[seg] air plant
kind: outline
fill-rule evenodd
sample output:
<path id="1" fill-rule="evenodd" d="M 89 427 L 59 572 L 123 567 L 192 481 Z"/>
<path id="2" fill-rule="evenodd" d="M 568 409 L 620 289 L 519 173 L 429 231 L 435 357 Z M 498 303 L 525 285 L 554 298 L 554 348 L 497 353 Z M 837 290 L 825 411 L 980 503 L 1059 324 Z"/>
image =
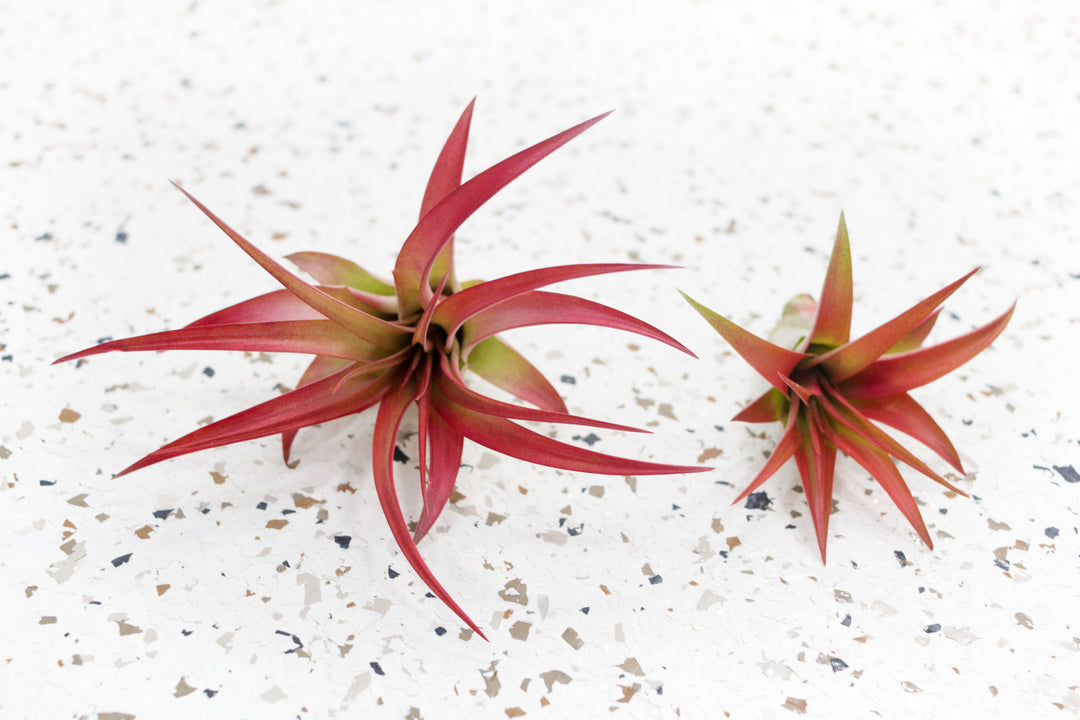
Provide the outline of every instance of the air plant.
<path id="1" fill-rule="evenodd" d="M 462 185 L 461 176 L 473 106 L 468 104 L 435 162 L 421 205 L 420 218 L 398 253 L 392 282 L 379 279 L 353 262 L 321 252 L 300 252 L 287 257 L 320 284 L 309 284 L 266 255 L 178 185 L 187 198 L 284 287 L 203 317 L 181 329 L 103 343 L 57 360 L 73 360 L 109 351 L 195 349 L 293 352 L 315 355 L 295 389 L 172 441 L 123 470 L 120 475 L 191 452 L 280 433 L 285 462 L 298 429 L 378 406 L 373 435 L 373 476 L 379 502 L 396 544 L 425 585 L 479 635 L 484 635 L 428 569 L 415 544 L 432 528 L 450 496 L 461 464 L 464 438 L 518 459 L 567 470 L 619 475 L 636 475 L 699 472 L 706 468 L 653 463 L 611 456 L 561 442 L 518 425 L 514 420 L 570 424 L 625 431 L 636 429 L 570 414 L 558 392 L 531 363 L 498 337 L 499 332 L 526 326 L 567 323 L 608 327 L 644 335 L 690 354 L 679 342 L 647 323 L 599 303 L 538 288 L 570 279 L 669 266 L 637 264 L 575 264 L 531 270 L 490 281 L 458 283 L 454 273 L 453 236 L 460 225 L 492 196 L 539 161 L 602 119 L 601 115 L 555 135 L 496 164 Z M 422 506 L 412 534 L 399 503 L 393 473 L 395 443 L 404 414 L 414 403 L 418 414 L 419 472 Z M 464 382 L 466 369 L 530 405 L 508 403 L 476 392 Z"/>
<path id="2" fill-rule="evenodd" d="M 929 347 L 921 347 L 938 317 L 941 304 L 976 272 L 977 268 L 879 327 L 852 341 L 849 337 L 853 302 L 851 253 L 845 221 L 842 213 L 819 303 L 805 293 L 790 300 L 769 342 L 757 337 L 687 296 L 682 295 L 729 344 L 773 386 L 732 418 L 749 423 L 782 422 L 785 426 L 776 447 L 758 474 L 734 502 L 741 502 L 794 456 L 808 503 L 823 563 L 825 559 L 829 518 L 832 505 L 834 466 L 838 449 L 854 459 L 879 483 L 928 547 L 934 547 L 912 494 L 894 463 L 895 458 L 958 494 L 964 494 L 873 423 L 880 422 L 906 434 L 927 446 L 963 475 L 961 460 L 944 431 L 908 392 L 946 375 L 988 347 L 1007 325 L 1016 304 L 998 318 L 960 337 Z"/>

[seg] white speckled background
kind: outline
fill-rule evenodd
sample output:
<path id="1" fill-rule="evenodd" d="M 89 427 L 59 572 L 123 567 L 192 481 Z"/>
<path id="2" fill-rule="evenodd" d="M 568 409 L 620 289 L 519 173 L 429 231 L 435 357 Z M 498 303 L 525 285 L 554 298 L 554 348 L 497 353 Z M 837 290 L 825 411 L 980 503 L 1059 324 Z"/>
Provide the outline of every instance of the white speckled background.
<path id="1" fill-rule="evenodd" d="M 0 715 L 6 718 L 599 718 L 945 717 L 1071 717 L 1080 714 L 1080 499 L 1080 394 L 1075 387 L 1080 316 L 1080 13 L 1067 2 L 854 3 L 836 2 L 504 3 L 62 2 L 0 3 L 0 548 Z M 49 362 L 101 339 L 176 327 L 275 284 L 166 183 L 174 177 L 275 257 L 306 248 L 337 252 L 385 274 L 413 221 L 430 165 L 460 110 L 477 95 L 467 175 L 602 110 L 617 112 L 512 184 L 463 228 L 457 250 L 461 277 L 490 277 L 542 265 L 632 259 L 687 267 L 572 284 L 574 290 L 651 320 L 691 346 L 701 361 L 614 331 L 523 329 L 509 339 L 558 383 L 572 411 L 653 429 L 652 437 L 598 432 L 597 450 L 716 467 L 707 475 L 629 479 L 558 472 L 495 456 L 468 443 L 456 500 L 421 549 L 438 576 L 492 638 L 484 644 L 425 590 L 394 547 L 368 475 L 371 414 L 301 432 L 295 469 L 282 466 L 276 440 L 251 442 L 171 461 L 113 481 L 112 474 L 162 443 L 295 384 L 304 358 L 185 352 L 99 356 L 77 368 Z M 855 261 L 856 332 L 867 329 L 979 264 L 984 269 L 952 299 L 931 340 L 962 334 L 1020 300 L 1013 322 L 988 353 L 916 395 L 949 432 L 972 474 L 958 482 L 973 498 L 949 497 L 930 481 L 908 473 L 937 545 L 924 549 L 885 496 L 851 460 L 840 461 L 827 567 L 821 565 L 793 464 L 766 485 L 767 510 L 729 506 L 771 448 L 780 428 L 727 421 L 763 385 L 677 295 L 676 286 L 762 334 L 792 293 L 819 290 L 839 210 L 847 215 Z M 562 440 L 589 432 L 559 427 Z"/>

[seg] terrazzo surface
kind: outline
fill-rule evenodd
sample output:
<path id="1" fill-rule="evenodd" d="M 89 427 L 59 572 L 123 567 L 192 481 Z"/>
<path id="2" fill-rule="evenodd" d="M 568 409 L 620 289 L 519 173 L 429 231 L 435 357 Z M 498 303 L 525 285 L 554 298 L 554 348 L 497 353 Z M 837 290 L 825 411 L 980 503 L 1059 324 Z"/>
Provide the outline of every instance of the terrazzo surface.
<path id="1" fill-rule="evenodd" d="M 1080 399 L 1075 376 L 1080 337 L 1080 13 L 1073 4 L 1045 2 L 859 4 L 839 2 L 509 3 L 65 3 L 5 3 L 0 39 L 0 503 L 1 715 L 6 718 L 649 718 L 946 717 L 1074 717 L 1080 714 Z M 467 442 L 455 497 L 420 550 L 435 573 L 491 639 L 485 643 L 428 593 L 394 545 L 370 481 L 371 413 L 301 431 L 288 468 L 274 438 L 198 453 L 115 479 L 111 476 L 165 441 L 295 386 L 303 356 L 196 352 L 113 354 L 53 367 L 55 358 L 102 340 L 172 328 L 276 285 L 167 183 L 174 178 L 274 257 L 309 248 L 346 256 L 385 276 L 414 220 L 428 171 L 457 114 L 478 96 L 465 175 L 609 108 L 616 112 L 516 181 L 463 226 L 456 249 L 460 276 L 485 278 L 558 263 L 642 261 L 683 268 L 572 282 L 561 287 L 645 318 L 685 342 L 701 359 L 619 332 L 569 327 L 516 330 L 507 338 L 554 381 L 572 412 L 650 429 L 651 435 L 538 425 L 559 440 L 635 458 L 715 467 L 709 474 L 630 478 L 562 472 L 509 459 Z M 949 301 L 930 341 L 961 335 L 1018 302 L 1013 321 L 989 351 L 916 395 L 954 440 L 968 471 L 960 497 L 905 469 L 936 546 L 924 547 L 883 492 L 851 459 L 839 460 L 827 564 L 822 565 L 793 463 L 741 504 L 731 504 L 774 446 L 780 428 L 729 422 L 765 385 L 679 297 L 677 287 L 758 334 L 766 334 L 791 294 L 819 291 L 840 210 L 852 234 L 857 332 L 871 328 L 979 264 L 983 269 Z M 415 420 L 408 420 L 395 463 L 407 514 L 417 511 Z"/>

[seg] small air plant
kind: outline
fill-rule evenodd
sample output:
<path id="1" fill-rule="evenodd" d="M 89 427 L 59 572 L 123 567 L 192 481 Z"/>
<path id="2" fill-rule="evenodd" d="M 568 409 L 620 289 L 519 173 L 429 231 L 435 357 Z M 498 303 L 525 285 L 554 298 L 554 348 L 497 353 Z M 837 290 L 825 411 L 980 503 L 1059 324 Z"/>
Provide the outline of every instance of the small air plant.
<path id="1" fill-rule="evenodd" d="M 958 494 L 965 495 L 871 421 L 882 422 L 925 444 L 963 475 L 960 458 L 944 431 L 908 392 L 945 375 L 980 353 L 1005 329 L 1015 306 L 990 323 L 959 337 L 927 348 L 921 347 L 939 315 L 941 304 L 979 269 L 975 269 L 888 322 L 857 339 L 849 339 L 853 300 L 851 255 L 845 221 L 842 215 L 819 303 L 803 293 L 786 304 L 781 321 L 768 341 L 759 338 L 683 294 L 689 303 L 772 387 L 735 416 L 735 420 L 756 423 L 779 421 L 786 425 L 776 447 L 759 473 L 734 502 L 745 499 L 794 455 L 808 503 L 823 563 L 825 558 L 836 454 L 840 449 L 866 469 L 880 484 L 928 547 L 934 547 L 915 501 L 892 458 L 896 458 Z"/>
<path id="2" fill-rule="evenodd" d="M 203 427 L 156 450 L 118 474 L 122 475 L 191 452 L 281 433 L 285 462 L 298 429 L 378 406 L 373 439 L 373 476 L 380 505 L 397 545 L 425 585 L 477 633 L 484 635 L 431 573 L 415 545 L 430 530 L 449 499 L 460 467 L 464 438 L 518 459 L 567 470 L 620 475 L 636 475 L 698 472 L 707 468 L 651 463 L 607 455 L 557 441 L 516 424 L 513 420 L 564 423 L 626 431 L 636 429 L 572 415 L 555 389 L 534 366 L 497 336 L 502 331 L 533 325 L 567 323 L 601 326 L 637 333 L 693 354 L 670 336 L 640 320 L 590 300 L 537 289 L 563 280 L 668 266 L 636 264 L 575 264 L 528 271 L 491 281 L 459 283 L 454 275 L 453 234 L 474 211 L 527 169 L 605 117 L 600 115 L 524 150 L 461 184 L 461 176 L 473 106 L 468 104 L 437 158 L 422 202 L 420 219 L 398 253 L 392 283 L 379 279 L 349 260 L 318 252 L 295 253 L 288 258 L 320 284 L 310 285 L 263 253 L 181 188 L 182 192 L 226 234 L 285 288 L 225 308 L 178 330 L 107 342 L 57 360 L 73 360 L 109 351 L 195 349 L 293 352 L 316 355 L 293 391 Z M 418 415 L 419 475 L 423 507 L 411 534 L 395 490 L 393 468 L 395 444 L 404 414 L 415 403 Z M 471 390 L 463 379 L 466 369 L 531 406 L 503 402 Z"/>

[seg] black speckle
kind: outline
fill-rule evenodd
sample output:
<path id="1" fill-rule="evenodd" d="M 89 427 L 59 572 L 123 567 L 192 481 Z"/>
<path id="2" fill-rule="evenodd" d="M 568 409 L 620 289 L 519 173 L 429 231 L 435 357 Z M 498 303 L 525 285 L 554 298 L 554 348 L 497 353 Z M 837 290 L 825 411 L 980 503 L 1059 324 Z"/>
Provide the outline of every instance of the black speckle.
<path id="1" fill-rule="evenodd" d="M 214 377 L 215 371 L 211 367 L 207 366 L 202 370 L 202 374 L 210 378 Z"/>
<path id="2" fill-rule="evenodd" d="M 203 693 L 204 692 L 208 698 L 212 698 L 216 696 L 217 695 L 219 691 L 217 690 L 208 689 L 204 689 Z"/>
<path id="3" fill-rule="evenodd" d="M 162 509 L 153 512 L 153 516 L 158 519 L 165 520 L 175 509 Z"/>
<path id="4" fill-rule="evenodd" d="M 191 635 L 194 631 L 183 629 L 185 630 L 181 630 L 181 634 L 186 637 Z"/>
<path id="5" fill-rule="evenodd" d="M 729 551 L 725 550 L 718 551 L 718 555 L 726 560 L 726 558 L 727 560 L 729 555 Z"/>
<path id="6" fill-rule="evenodd" d="M 681 509 L 679 505 L 673 503 L 672 506 L 672 511 L 677 511 Z"/>
<path id="7" fill-rule="evenodd" d="M 714 425 L 714 427 L 717 431 L 724 432 L 724 427 L 720 425 Z"/>
<path id="8" fill-rule="evenodd" d="M 1010 563 L 1007 559 L 1005 560 L 1001 560 L 995 559 L 994 564 L 1002 570 L 1007 572 L 1010 568 Z"/>
<path id="9" fill-rule="evenodd" d="M 3 273 L 1 274 L 0 275 L 0 280 L 3 280 L 8 279 L 11 277 L 9 273 Z"/>
<path id="10" fill-rule="evenodd" d="M 898 562 L 901 568 L 905 567 L 912 564 L 906 558 L 905 554 L 901 551 L 895 549 L 894 555 Z"/>
<path id="11" fill-rule="evenodd" d="M 281 564 L 283 566 L 287 568 L 291 568 L 291 566 L 288 560 L 283 560 Z"/>
<path id="12" fill-rule="evenodd" d="M 13 360 L 13 355 L 9 354 L 1 356 L 0 360 L 7 362 L 12 362 Z"/>
<path id="13" fill-rule="evenodd" d="M 440 626 L 435 628 L 435 634 L 440 637 L 446 634 L 447 631 L 445 627 Z"/>
<path id="14" fill-rule="evenodd" d="M 128 553 L 114 558 L 111 562 L 114 567 L 118 567 L 128 562 L 132 556 L 132 553 Z"/>
<path id="15" fill-rule="evenodd" d="M 765 491 L 760 491 L 758 492 L 750 493 L 747 498 L 744 507 L 747 509 L 763 510 L 767 509 L 771 502 Z"/>
<path id="16" fill-rule="evenodd" d="M 581 523 L 575 527 L 576 526 L 568 526 L 567 531 L 570 536 L 577 536 L 583 532 L 584 524 L 585 523 Z"/>
<path id="17" fill-rule="evenodd" d="M 295 653 L 298 650 L 303 648 L 303 644 L 298 637 L 298 636 L 287 631 L 280 630 L 276 630 L 275 634 L 289 637 L 292 639 L 296 646 L 284 652 L 287 654 Z"/>
<path id="18" fill-rule="evenodd" d="M 115 241 L 119 243 L 127 243 L 128 235 L 125 231 L 121 231 L 116 233 L 115 237 Z"/>
<path id="19" fill-rule="evenodd" d="M 841 626 L 842 625 L 846 627 L 850 627 L 852 622 L 851 614 L 846 614 L 844 618 L 841 622 Z"/>
<path id="20" fill-rule="evenodd" d="M 385 674 L 380 665 L 377 661 L 372 661 L 374 662 L 369 663 L 370 666 L 375 673 L 380 676 L 384 676 Z"/>
<path id="21" fill-rule="evenodd" d="M 946 515 L 948 511 L 948 509 L 946 508 L 940 508 L 939 510 L 939 514 L 944 515 Z"/>
<path id="22" fill-rule="evenodd" d="M 429 599 L 436 599 L 435 595 L 429 591 L 425 593 L 425 597 Z"/>
<path id="23" fill-rule="evenodd" d="M 35 237 L 35 242 L 48 241 L 52 239 L 52 235 L 47 232 Z"/>
<path id="24" fill-rule="evenodd" d="M 923 628 L 923 631 L 928 634 L 939 632 L 941 629 L 941 625 L 937 623 L 933 623 L 928 625 Z"/>
<path id="25" fill-rule="evenodd" d="M 295 514 L 297 510 L 293 509 L 286 508 L 281 511 L 281 514 L 284 515 Z"/>
<path id="26" fill-rule="evenodd" d="M 839 658 L 835 657 L 830 657 L 829 660 L 830 665 L 834 673 L 839 672 L 849 667 L 846 662 Z"/>
<path id="27" fill-rule="evenodd" d="M 351 541 L 351 536 L 340 535 L 334 537 L 335 543 L 343 549 L 348 549 L 350 545 Z"/>
<path id="28" fill-rule="evenodd" d="M 563 527 L 566 521 L 566 517 L 560 517 L 558 521 L 558 525 L 560 528 Z"/>
<path id="29" fill-rule="evenodd" d="M 400 575 L 400 573 L 394 570 L 392 567 L 388 566 L 387 572 L 390 579 L 394 579 Z"/>
<path id="30" fill-rule="evenodd" d="M 96 340 L 96 344 L 102 344 L 110 341 L 113 339 L 112 336 L 106 336 L 99 338 Z"/>
<path id="31" fill-rule="evenodd" d="M 1071 483 L 1075 483 L 1080 482 L 1080 473 L 1077 472 L 1071 464 L 1066 466 L 1053 466 L 1053 469 L 1060 474 L 1065 481 Z"/>
<path id="32" fill-rule="evenodd" d="M 39 486 L 52 486 L 56 484 L 56 480 L 39 480 Z"/>
<path id="33" fill-rule="evenodd" d="M 205 508 L 204 507 L 201 511 L 202 514 L 207 514 L 211 511 L 209 507 Z"/>
<path id="34" fill-rule="evenodd" d="M 601 440 L 601 438 L 593 433 L 589 433 L 588 435 L 582 436 L 578 435 L 572 436 L 572 440 L 577 441 L 582 441 L 586 443 L 590 447 Z"/>
<path id="35" fill-rule="evenodd" d="M 264 501 L 260 501 L 262 502 L 257 503 L 256 508 L 260 510 L 266 510 L 268 506 L 268 504 Z"/>
<path id="36" fill-rule="evenodd" d="M 397 462 L 403 463 L 407 463 L 409 460 L 409 458 L 396 444 L 394 448 L 393 460 Z"/>
<path id="37" fill-rule="evenodd" d="M 563 375 L 560 377 L 560 381 L 565 384 L 576 385 L 576 378 L 570 375 Z"/>
<path id="38" fill-rule="evenodd" d="M 659 695 L 663 695 L 663 686 L 658 686 L 656 689 L 656 693 Z"/>
<path id="39" fill-rule="evenodd" d="M 1051 539 L 1056 538 L 1059 534 L 1058 528 L 1054 527 L 1049 527 L 1044 530 L 1046 536 Z"/>
<path id="40" fill-rule="evenodd" d="M 590 611 L 590 606 L 585 606 L 580 609 L 580 612 L 586 615 L 588 615 Z"/>
<path id="41" fill-rule="evenodd" d="M 653 585 L 659 584 L 663 582 L 663 579 L 661 575 L 657 574 L 649 578 L 649 583 Z"/>
<path id="42" fill-rule="evenodd" d="M 785 529 L 796 529 L 796 525 L 793 524 L 789 524 L 785 526 Z"/>
<path id="43" fill-rule="evenodd" d="M 969 419 L 962 419 L 962 423 L 966 426 L 970 426 L 973 424 L 973 420 Z"/>
<path id="44" fill-rule="evenodd" d="M 921 594 L 925 593 L 926 588 L 923 586 L 919 586 L 917 590 L 919 594 Z"/>

